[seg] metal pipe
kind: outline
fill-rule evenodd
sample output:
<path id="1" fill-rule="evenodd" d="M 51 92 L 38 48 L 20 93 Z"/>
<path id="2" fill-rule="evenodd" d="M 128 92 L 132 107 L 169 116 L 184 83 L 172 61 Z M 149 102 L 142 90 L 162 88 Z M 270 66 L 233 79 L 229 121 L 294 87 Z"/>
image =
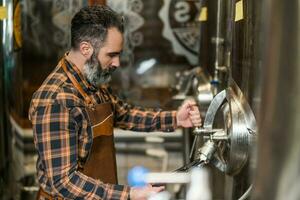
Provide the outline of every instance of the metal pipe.
<path id="1" fill-rule="evenodd" d="M 190 173 L 167 173 L 169 172 L 161 173 L 155 173 L 154 172 L 147 174 L 145 177 L 145 182 L 153 184 L 158 183 L 189 183 L 190 181 Z"/>
<path id="2" fill-rule="evenodd" d="M 219 46 L 225 41 L 219 37 L 221 37 L 220 31 L 221 27 L 221 1 L 223 0 L 217 0 L 217 16 L 216 33 L 215 41 L 216 45 L 215 52 L 216 53 L 215 68 L 215 76 L 219 75 L 218 74 L 218 67 L 220 63 L 219 62 L 220 51 Z"/>
<path id="3" fill-rule="evenodd" d="M 216 17 L 216 30 L 215 37 L 212 38 L 212 43 L 214 43 L 215 48 L 215 52 L 214 71 L 212 85 L 215 86 L 213 91 L 214 95 L 218 93 L 221 89 L 220 88 L 220 84 L 224 82 L 221 77 L 220 72 L 225 72 L 226 68 L 224 66 L 224 41 L 225 43 L 224 34 L 224 19 L 225 7 L 224 0 L 217 0 Z"/>
<path id="4" fill-rule="evenodd" d="M 232 43 L 233 39 L 234 21 L 233 22 L 234 17 L 233 0 L 227 0 L 226 3 L 226 26 L 225 24 L 226 32 L 225 39 L 226 43 L 225 46 L 225 50 L 224 65 L 226 66 L 227 72 L 227 84 L 225 85 L 229 86 L 230 81 L 232 78 Z"/>
<path id="5" fill-rule="evenodd" d="M 250 186 L 246 191 L 238 200 L 244 200 L 248 198 L 250 196 L 252 189 L 253 186 L 251 184 Z"/>

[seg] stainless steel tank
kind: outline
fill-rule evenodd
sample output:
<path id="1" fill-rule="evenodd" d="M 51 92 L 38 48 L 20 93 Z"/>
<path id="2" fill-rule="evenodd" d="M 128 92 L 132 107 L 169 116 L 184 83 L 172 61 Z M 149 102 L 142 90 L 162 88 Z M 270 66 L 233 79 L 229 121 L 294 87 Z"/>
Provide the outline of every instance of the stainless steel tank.
<path id="1" fill-rule="evenodd" d="M 4 58 L 3 47 L 3 43 L 0 47 L 0 161 L 1 159 L 0 166 L 0 188 L 4 188 L 4 178 L 3 178 L 6 171 L 5 167 L 7 162 L 7 158 L 6 151 L 5 146 L 6 148 L 6 140 L 4 124 L 5 116 L 4 105 L 5 107 L 4 101 L 5 103 L 4 88 Z M 3 20 L 5 19 L 1 19 L 0 22 L 0 38 L 3 38 L 3 24 L 4 26 Z M 0 199 L 3 194 L 3 189 L 0 189 Z M 3 4 L 2 0 L 1 2 L 1 6 Z"/>
<path id="2" fill-rule="evenodd" d="M 299 121 L 300 117 L 300 39 L 300 4 L 298 0 L 292 0 L 285 2 L 278 0 L 269 0 L 264 3 L 263 7 L 265 14 L 263 23 L 264 31 L 263 38 L 265 41 L 264 51 L 262 52 L 263 58 L 264 74 L 260 115 L 259 132 L 259 137 L 257 167 L 257 171 L 255 175 L 255 183 L 253 199 L 270 199 L 279 200 L 283 199 L 290 200 L 300 199 L 300 147 L 299 143 L 300 139 L 300 125 Z"/>
<path id="3" fill-rule="evenodd" d="M 237 0 L 220 1 L 216 0 L 206 2 L 208 13 L 208 20 L 206 24 L 206 41 L 201 44 L 201 53 L 208 52 L 208 59 L 200 55 L 200 60 L 207 68 L 213 78 L 217 93 L 225 88 L 230 87 L 230 80 L 234 81 L 242 94 L 243 100 L 239 99 L 240 103 L 247 102 L 250 112 L 254 112 L 254 117 L 257 117 L 258 110 L 260 103 L 260 87 L 261 75 L 260 70 L 261 58 L 259 53 L 261 47 L 260 42 L 260 28 L 261 2 L 257 1 Z M 218 199 L 237 199 L 243 195 L 245 191 L 249 188 L 252 182 L 251 175 L 255 167 L 253 167 L 253 157 L 250 152 L 256 148 L 250 143 L 245 145 L 240 143 L 232 149 L 229 156 L 232 156 L 242 149 L 248 149 L 246 161 L 241 166 L 239 170 L 229 176 L 223 175 L 213 170 L 213 198 Z M 215 120 L 215 127 L 221 127 L 225 120 L 221 116 L 220 118 Z M 236 110 L 231 115 L 232 117 L 240 112 Z M 251 113 L 245 111 L 246 115 Z M 226 112 L 220 115 L 225 115 Z M 233 125 L 237 127 L 237 124 Z"/>

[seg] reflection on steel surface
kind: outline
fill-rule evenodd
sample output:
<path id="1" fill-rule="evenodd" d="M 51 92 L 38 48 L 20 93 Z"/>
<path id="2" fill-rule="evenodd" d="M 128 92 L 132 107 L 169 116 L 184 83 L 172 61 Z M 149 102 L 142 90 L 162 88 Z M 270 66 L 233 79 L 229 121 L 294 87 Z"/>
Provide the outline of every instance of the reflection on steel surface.
<path id="1" fill-rule="evenodd" d="M 232 80 L 231 86 L 217 94 L 209 106 L 205 119 L 203 127 L 205 129 L 195 129 L 195 135 L 204 135 L 204 140 L 213 141 L 218 147 L 218 151 L 211 160 L 211 163 L 220 170 L 230 175 L 235 175 L 242 169 L 248 158 L 250 151 L 249 147 L 254 140 L 254 136 L 256 132 L 256 121 L 251 109 L 242 93 L 236 84 Z M 216 119 L 216 115 L 221 112 L 224 121 L 222 129 L 214 129 L 213 127 Z"/>
<path id="2" fill-rule="evenodd" d="M 195 167 L 202 167 L 206 164 L 208 164 L 213 156 L 217 149 L 217 147 L 214 141 L 210 140 L 207 140 L 204 145 L 200 148 L 198 149 L 196 159 L 189 163 L 175 170 L 175 172 L 185 172 L 190 170 Z"/>
<path id="3" fill-rule="evenodd" d="M 202 110 L 206 110 L 208 107 L 213 98 L 213 95 L 211 86 L 210 81 L 211 79 L 209 75 L 200 67 L 196 67 L 191 70 L 187 71 L 182 72 L 184 73 L 179 73 L 176 75 L 179 80 L 176 86 L 176 88 L 179 92 L 172 98 L 178 100 L 184 100 L 190 95 L 191 91 L 200 106 L 201 111 Z"/>

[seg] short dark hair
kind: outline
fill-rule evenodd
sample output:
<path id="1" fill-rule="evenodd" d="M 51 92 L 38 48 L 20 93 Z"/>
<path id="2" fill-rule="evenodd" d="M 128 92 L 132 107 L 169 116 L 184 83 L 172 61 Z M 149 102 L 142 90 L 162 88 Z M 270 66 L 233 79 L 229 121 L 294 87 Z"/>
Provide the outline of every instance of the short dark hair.
<path id="1" fill-rule="evenodd" d="M 77 49 L 82 41 L 87 41 L 97 48 L 100 48 L 101 43 L 105 41 L 107 34 L 107 29 L 114 27 L 118 29 L 122 33 L 124 32 L 123 17 L 117 13 L 107 6 L 99 5 L 95 5 L 93 6 L 88 6 L 81 9 L 75 15 L 72 19 L 71 24 L 71 44 L 72 48 Z"/>

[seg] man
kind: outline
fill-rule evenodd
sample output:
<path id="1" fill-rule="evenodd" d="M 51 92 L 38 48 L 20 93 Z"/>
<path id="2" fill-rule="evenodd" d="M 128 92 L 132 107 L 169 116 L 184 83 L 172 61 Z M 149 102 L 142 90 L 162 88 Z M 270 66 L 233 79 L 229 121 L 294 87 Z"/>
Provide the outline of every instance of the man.
<path id="1" fill-rule="evenodd" d="M 94 6 L 81 9 L 73 18 L 71 24 L 71 50 L 65 54 L 55 69 L 47 78 L 39 89 L 34 93 L 29 112 L 29 117 L 33 124 L 34 140 L 38 154 L 37 167 L 37 173 L 40 189 L 37 199 L 146 199 L 149 194 L 161 191 L 164 187 L 154 187 L 150 185 L 142 188 L 131 188 L 127 186 L 117 184 L 115 157 L 113 138 L 113 126 L 135 131 L 150 131 L 157 130 L 169 132 L 180 126 L 185 127 L 200 126 L 201 122 L 199 111 L 194 101 L 187 101 L 176 111 L 148 110 L 134 107 L 122 101 L 112 93 L 107 84 L 111 78 L 112 72 L 120 66 L 120 55 L 123 44 L 123 21 L 121 17 L 109 8 L 104 6 Z"/>

